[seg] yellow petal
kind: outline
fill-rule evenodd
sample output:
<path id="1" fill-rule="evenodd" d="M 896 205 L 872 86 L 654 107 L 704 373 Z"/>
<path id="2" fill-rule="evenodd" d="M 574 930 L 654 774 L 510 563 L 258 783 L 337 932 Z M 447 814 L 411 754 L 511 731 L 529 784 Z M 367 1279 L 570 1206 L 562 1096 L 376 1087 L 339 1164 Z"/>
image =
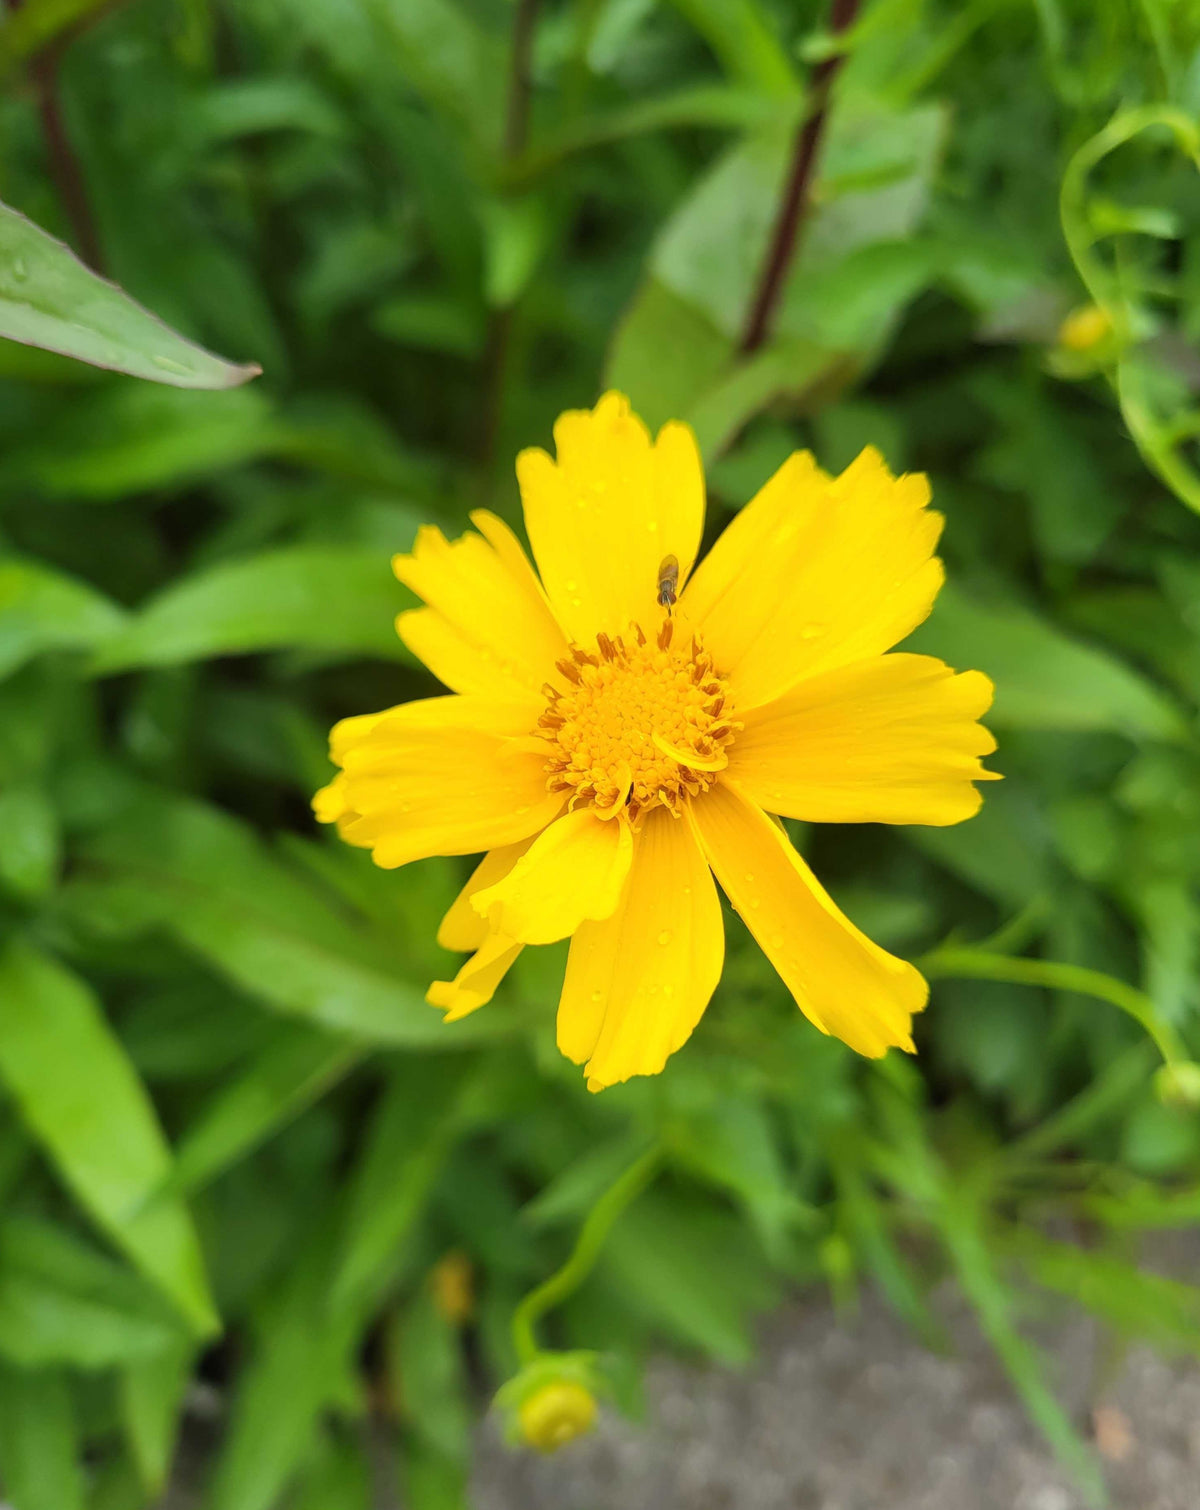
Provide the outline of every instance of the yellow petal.
<path id="1" fill-rule="evenodd" d="M 557 815 L 563 799 L 546 791 L 544 757 L 503 731 L 511 726 L 513 706 L 470 697 L 446 697 L 409 704 L 373 721 L 343 752 L 345 802 L 358 817 L 345 825 L 344 838 L 372 849 L 376 863 L 388 869 L 433 854 L 470 854 L 517 842 L 539 831 Z"/>
<path id="2" fill-rule="evenodd" d="M 346 795 L 346 784 L 344 774 L 339 772 L 330 783 L 316 793 L 312 800 L 312 808 L 318 821 L 324 823 L 336 822 L 349 811 Z"/>
<path id="3" fill-rule="evenodd" d="M 601 819 L 588 807 L 564 815 L 542 832 L 504 878 L 477 892 L 471 900 L 476 911 L 488 919 L 489 928 L 528 944 L 547 944 L 569 936 L 586 919 L 602 919 L 610 916 L 618 904 L 630 866 L 634 842 L 627 821 L 608 822 Z"/>
<path id="4" fill-rule="evenodd" d="M 403 640 L 445 684 L 457 692 L 532 700 L 538 709 L 546 702 L 540 691 L 568 647 L 518 542 L 503 521 L 481 510 L 471 517 L 488 538 L 470 532 L 451 543 L 434 526 L 420 529 L 412 553 L 395 557 L 392 565 L 399 579 L 426 601 L 427 607 L 403 613 L 397 618 L 397 630 Z"/>
<path id="5" fill-rule="evenodd" d="M 608 392 L 591 411 L 566 411 L 554 426 L 557 461 L 538 448 L 523 451 L 516 460 L 527 531 L 541 577 L 560 624 L 572 640 L 591 644 L 597 633 L 624 634 L 630 622 L 657 626 L 664 612 L 657 602 L 658 571 L 668 554 L 678 559 L 680 585 L 685 581 L 699 547 L 704 517 L 704 483 L 699 454 L 690 428 L 675 421 L 664 426 L 654 443 L 623 395 Z"/>
<path id="6" fill-rule="evenodd" d="M 437 933 L 437 942 L 443 948 L 464 953 L 479 949 L 489 933 L 488 924 L 471 903 L 475 894 L 507 875 L 517 860 L 528 848 L 533 839 L 528 838 L 517 843 L 496 848 L 486 854 L 443 918 Z"/>
<path id="7" fill-rule="evenodd" d="M 490 1001 L 501 981 L 521 951 L 523 944 L 493 932 L 487 935 L 477 952 L 465 962 L 452 982 L 434 981 L 426 993 L 426 1001 L 446 1012 L 445 1021 L 452 1022 L 464 1017 Z"/>
<path id="8" fill-rule="evenodd" d="M 866 938 L 837 908 L 780 829 L 767 815 L 728 787 L 717 785 L 691 804 L 688 817 L 723 889 L 807 1016 L 823 1032 L 836 1035 L 861 1054 L 878 1058 L 892 1045 L 912 1050 L 911 1015 L 924 1007 L 929 989 L 915 967 L 890 955 Z"/>
<path id="9" fill-rule="evenodd" d="M 932 657 L 899 653 L 872 658 L 804 680 L 782 698 L 747 713 L 729 753 L 728 778 L 748 799 L 771 812 L 815 822 L 879 822 L 946 826 L 973 816 L 983 800 L 971 782 L 995 778 L 978 759 L 996 748 L 991 734 L 975 721 L 991 704 L 993 689 L 988 677 L 976 671 L 957 674 Z"/>
<path id="10" fill-rule="evenodd" d="M 708 868 L 687 825 L 663 808 L 651 810 L 634 839 L 633 860 L 619 906 L 608 920 L 582 923 L 573 937 L 558 1015 L 558 1047 L 568 1058 L 585 1065 L 590 1089 L 598 1089 L 638 1075 L 657 1073 L 691 1034 L 719 981 L 724 953 L 723 928 L 719 902 Z"/>
<path id="11" fill-rule="evenodd" d="M 738 716 L 787 692 L 802 678 L 887 651 L 926 618 L 943 580 L 941 564 L 933 554 L 941 528 L 941 516 L 927 508 L 930 488 L 921 474 L 894 478 L 877 452 L 869 448 L 837 479 L 828 479 L 805 452 L 793 455 L 725 531 L 698 569 L 681 602 L 681 613 L 699 630 L 720 671 L 729 679 Z"/>

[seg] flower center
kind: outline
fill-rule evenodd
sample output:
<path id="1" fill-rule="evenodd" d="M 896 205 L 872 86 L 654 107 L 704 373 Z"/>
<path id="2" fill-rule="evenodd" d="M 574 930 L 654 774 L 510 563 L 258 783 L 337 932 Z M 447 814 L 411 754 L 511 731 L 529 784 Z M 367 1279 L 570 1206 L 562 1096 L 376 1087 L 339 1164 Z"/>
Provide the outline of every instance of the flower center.
<path id="1" fill-rule="evenodd" d="M 625 810 L 633 823 L 647 810 L 661 803 L 677 815 L 681 798 L 703 793 L 727 762 L 726 748 L 739 725 L 731 720 L 728 690 L 696 636 L 676 633 L 677 621 L 667 616 L 654 643 L 634 624 L 635 645 L 602 633 L 597 636 L 595 653 L 573 644 L 570 656 L 557 664 L 571 687 L 563 694 L 547 684 L 548 706 L 539 721 L 539 731 L 549 742 L 548 789 L 570 794 L 569 807 L 590 803 L 601 817 L 612 817 Z"/>

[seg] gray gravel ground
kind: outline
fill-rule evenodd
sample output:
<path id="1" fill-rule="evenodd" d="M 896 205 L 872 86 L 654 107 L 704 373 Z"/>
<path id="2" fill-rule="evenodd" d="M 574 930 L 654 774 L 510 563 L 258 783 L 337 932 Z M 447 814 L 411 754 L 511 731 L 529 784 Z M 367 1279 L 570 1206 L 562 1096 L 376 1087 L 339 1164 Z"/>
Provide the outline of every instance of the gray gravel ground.
<path id="1" fill-rule="evenodd" d="M 490 1425 L 483 1434 L 474 1486 L 474 1510 L 1084 1510 L 1085 1503 L 1033 1429 L 968 1313 L 951 1299 L 942 1306 L 955 1345 L 952 1355 L 927 1352 L 877 1301 L 868 1300 L 855 1322 L 839 1322 L 825 1303 L 799 1303 L 766 1322 L 759 1360 L 744 1374 L 665 1361 L 653 1365 L 647 1385 L 652 1417 L 642 1428 L 608 1417 L 596 1434 L 549 1459 L 507 1452 Z M 1040 1334 L 1058 1375 L 1061 1397 L 1079 1424 L 1102 1448 L 1115 1510 L 1200 1510 L 1200 1364 L 1131 1351 L 1108 1384 L 1102 1384 L 1097 1329 L 1085 1318 L 1072 1315 Z"/>

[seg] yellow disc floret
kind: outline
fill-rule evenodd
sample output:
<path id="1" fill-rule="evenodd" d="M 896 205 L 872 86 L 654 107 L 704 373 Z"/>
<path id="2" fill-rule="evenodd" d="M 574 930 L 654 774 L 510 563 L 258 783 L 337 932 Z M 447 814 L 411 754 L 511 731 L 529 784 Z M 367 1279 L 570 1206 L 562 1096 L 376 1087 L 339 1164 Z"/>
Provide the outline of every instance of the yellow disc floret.
<path id="1" fill-rule="evenodd" d="M 602 818 L 625 813 L 633 823 L 648 809 L 660 804 L 678 814 L 681 799 L 701 794 L 727 762 L 726 748 L 739 725 L 732 720 L 728 689 L 696 636 L 678 632 L 677 620 L 667 617 L 652 643 L 639 626 L 632 626 L 632 643 L 600 633 L 593 652 L 575 644 L 558 666 L 569 687 L 564 693 L 547 685 L 548 705 L 538 724 L 551 746 L 547 768 L 549 789 L 569 794 L 570 808 L 589 803 Z"/>

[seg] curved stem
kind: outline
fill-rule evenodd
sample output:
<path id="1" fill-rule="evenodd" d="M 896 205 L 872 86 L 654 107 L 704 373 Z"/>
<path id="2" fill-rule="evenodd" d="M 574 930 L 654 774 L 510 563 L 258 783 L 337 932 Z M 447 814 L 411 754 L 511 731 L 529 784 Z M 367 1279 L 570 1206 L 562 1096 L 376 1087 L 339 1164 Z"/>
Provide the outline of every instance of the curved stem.
<path id="1" fill-rule="evenodd" d="M 651 1182 L 661 1166 L 664 1151 L 656 1144 L 632 1164 L 592 1207 L 581 1229 L 572 1253 L 563 1266 L 524 1297 L 515 1310 L 512 1322 L 512 1338 L 520 1361 L 524 1366 L 540 1354 L 534 1329 L 537 1322 L 545 1313 L 573 1293 L 589 1274 L 614 1223 L 624 1210 Z"/>
<path id="2" fill-rule="evenodd" d="M 1155 1044 L 1167 1064 L 1185 1062 L 1189 1056 L 1173 1026 L 1162 1017 L 1152 1000 L 1143 992 L 1100 971 L 1067 963 L 1005 956 L 975 949 L 950 947 L 936 950 L 919 961 L 919 968 L 930 978 L 971 978 L 1010 982 L 1072 992 L 1106 1001 L 1122 1010 L 1137 1021 Z"/>
<path id="3" fill-rule="evenodd" d="M 1169 131 L 1177 149 L 1200 170 L 1200 131 L 1192 118 L 1171 105 L 1149 105 L 1121 111 L 1074 153 L 1065 170 L 1060 193 L 1060 219 L 1065 241 L 1079 276 L 1093 302 L 1107 314 L 1118 344 L 1114 369 L 1109 372 L 1122 416 L 1145 463 L 1185 504 L 1200 513 L 1200 476 L 1176 448 L 1181 443 L 1157 417 L 1142 388 L 1138 365 L 1126 359 L 1126 350 L 1134 345 L 1135 333 L 1130 304 L 1118 276 L 1097 253 L 1096 246 L 1108 233 L 1094 231 L 1088 216 L 1088 176 L 1107 155 L 1147 130 L 1159 128 Z"/>

